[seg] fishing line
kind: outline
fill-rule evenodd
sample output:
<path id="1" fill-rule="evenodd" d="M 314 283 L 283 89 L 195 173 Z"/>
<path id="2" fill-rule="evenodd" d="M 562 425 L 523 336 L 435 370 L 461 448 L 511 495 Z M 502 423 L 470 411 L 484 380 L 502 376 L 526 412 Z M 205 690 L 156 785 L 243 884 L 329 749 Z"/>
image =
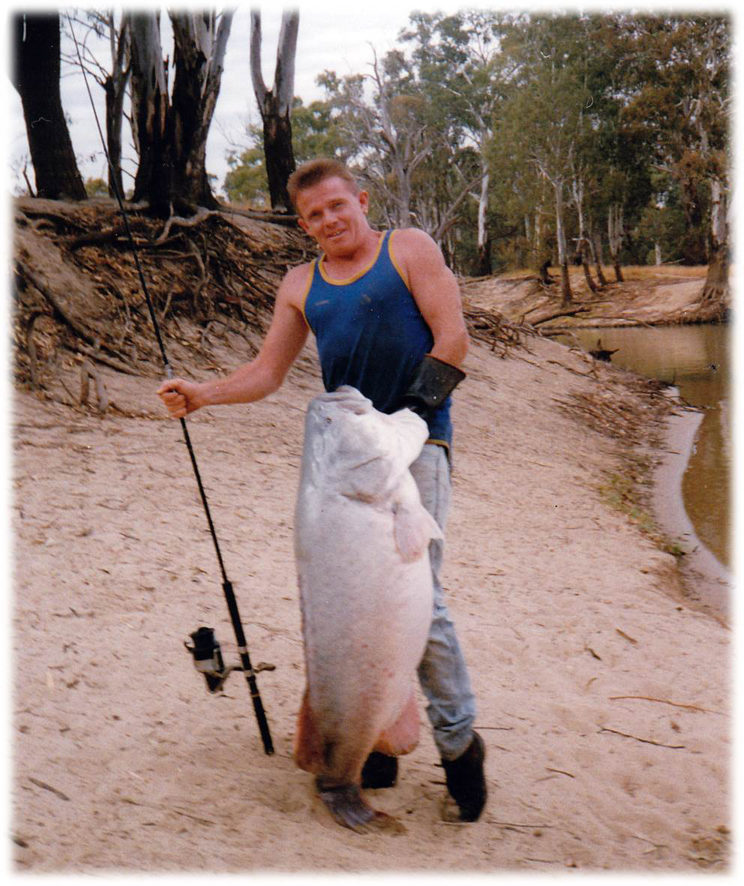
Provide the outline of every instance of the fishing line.
<path id="1" fill-rule="evenodd" d="M 271 669 L 271 665 L 252 666 L 232 584 L 228 578 L 206 494 L 185 418 L 179 418 L 180 423 L 221 573 L 223 591 L 234 630 L 242 667 L 224 669 L 219 648 L 211 629 L 203 628 L 191 635 L 194 642 L 194 647 L 187 646 L 194 656 L 195 666 L 205 674 L 210 692 L 221 688 L 230 670 L 243 670 L 248 684 L 260 733 L 266 754 L 273 754 L 274 750 L 269 728 L 255 676 L 258 670 Z M 164 366 L 167 377 L 173 379 L 173 372 L 166 351 L 160 327 L 141 264 L 137 247 L 131 229 L 98 115 L 78 43 L 69 14 L 65 13 L 69 25 L 77 56 L 103 150 L 111 175 L 111 184 L 124 225 Z"/>

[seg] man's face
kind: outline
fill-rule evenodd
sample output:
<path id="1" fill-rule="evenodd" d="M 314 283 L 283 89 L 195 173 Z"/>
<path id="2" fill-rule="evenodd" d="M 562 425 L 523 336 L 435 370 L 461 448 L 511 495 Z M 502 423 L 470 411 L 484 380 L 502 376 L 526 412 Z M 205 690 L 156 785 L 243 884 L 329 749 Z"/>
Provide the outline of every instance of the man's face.
<path id="1" fill-rule="evenodd" d="M 300 227 L 314 239 L 329 257 L 350 255 L 357 249 L 369 231 L 367 219 L 368 203 L 368 195 L 366 191 L 355 192 L 351 184 L 336 176 L 325 179 L 299 192 L 296 200 Z"/>

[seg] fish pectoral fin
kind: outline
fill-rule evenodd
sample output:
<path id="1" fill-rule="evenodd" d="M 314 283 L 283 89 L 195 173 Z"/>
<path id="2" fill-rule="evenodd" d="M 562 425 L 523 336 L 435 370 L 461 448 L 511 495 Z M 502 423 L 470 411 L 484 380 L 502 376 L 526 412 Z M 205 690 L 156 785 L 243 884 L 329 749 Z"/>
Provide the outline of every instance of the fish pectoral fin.
<path id="1" fill-rule="evenodd" d="M 394 509 L 394 534 L 396 547 L 404 562 L 412 562 L 422 557 L 428 548 L 431 539 L 442 539 L 442 531 L 430 513 L 421 505 L 412 506 L 399 503 Z"/>
<path id="2" fill-rule="evenodd" d="M 315 719 L 308 700 L 308 692 L 306 687 L 297 721 L 297 727 L 294 746 L 294 759 L 297 766 L 306 771 L 316 774 L 322 770 L 323 762 L 323 750 L 321 736 L 315 724 Z"/>
<path id="3" fill-rule="evenodd" d="M 392 756 L 396 756 L 409 753 L 414 750 L 418 743 L 420 722 L 418 709 L 413 689 L 402 712 L 396 721 L 381 733 L 373 749 L 378 752 Z"/>

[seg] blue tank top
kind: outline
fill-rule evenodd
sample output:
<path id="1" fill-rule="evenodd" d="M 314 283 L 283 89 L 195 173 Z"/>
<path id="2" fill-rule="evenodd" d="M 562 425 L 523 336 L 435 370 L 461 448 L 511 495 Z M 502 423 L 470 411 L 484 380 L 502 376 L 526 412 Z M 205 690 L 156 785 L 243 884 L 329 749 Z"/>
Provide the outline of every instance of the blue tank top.
<path id="1" fill-rule="evenodd" d="M 400 402 L 418 365 L 433 345 L 433 337 L 389 249 L 394 232 L 385 232 L 372 264 L 348 280 L 334 281 L 326 276 L 321 256 L 313 262 L 304 308 L 305 318 L 316 339 L 324 386 L 328 392 L 344 385 L 351 385 L 371 400 L 375 408 L 387 414 L 400 408 Z M 429 421 L 430 442 L 449 446 L 452 438 L 450 414 L 451 399 L 447 398 Z"/>

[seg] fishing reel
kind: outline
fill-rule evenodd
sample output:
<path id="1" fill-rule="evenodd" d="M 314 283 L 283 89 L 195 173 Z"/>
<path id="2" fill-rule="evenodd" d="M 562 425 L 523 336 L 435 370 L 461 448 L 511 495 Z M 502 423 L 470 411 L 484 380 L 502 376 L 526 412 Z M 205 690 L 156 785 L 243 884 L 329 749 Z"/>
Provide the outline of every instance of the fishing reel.
<path id="1" fill-rule="evenodd" d="M 193 645 L 189 645 L 188 641 L 184 641 L 185 648 L 191 653 L 196 670 L 204 675 L 209 693 L 216 693 L 222 690 L 229 674 L 234 671 L 245 671 L 246 669 L 242 664 L 225 666 L 220 645 L 216 638 L 214 629 L 202 626 L 190 635 Z M 263 670 L 275 670 L 275 665 L 262 662 L 251 668 L 254 674 Z"/>

